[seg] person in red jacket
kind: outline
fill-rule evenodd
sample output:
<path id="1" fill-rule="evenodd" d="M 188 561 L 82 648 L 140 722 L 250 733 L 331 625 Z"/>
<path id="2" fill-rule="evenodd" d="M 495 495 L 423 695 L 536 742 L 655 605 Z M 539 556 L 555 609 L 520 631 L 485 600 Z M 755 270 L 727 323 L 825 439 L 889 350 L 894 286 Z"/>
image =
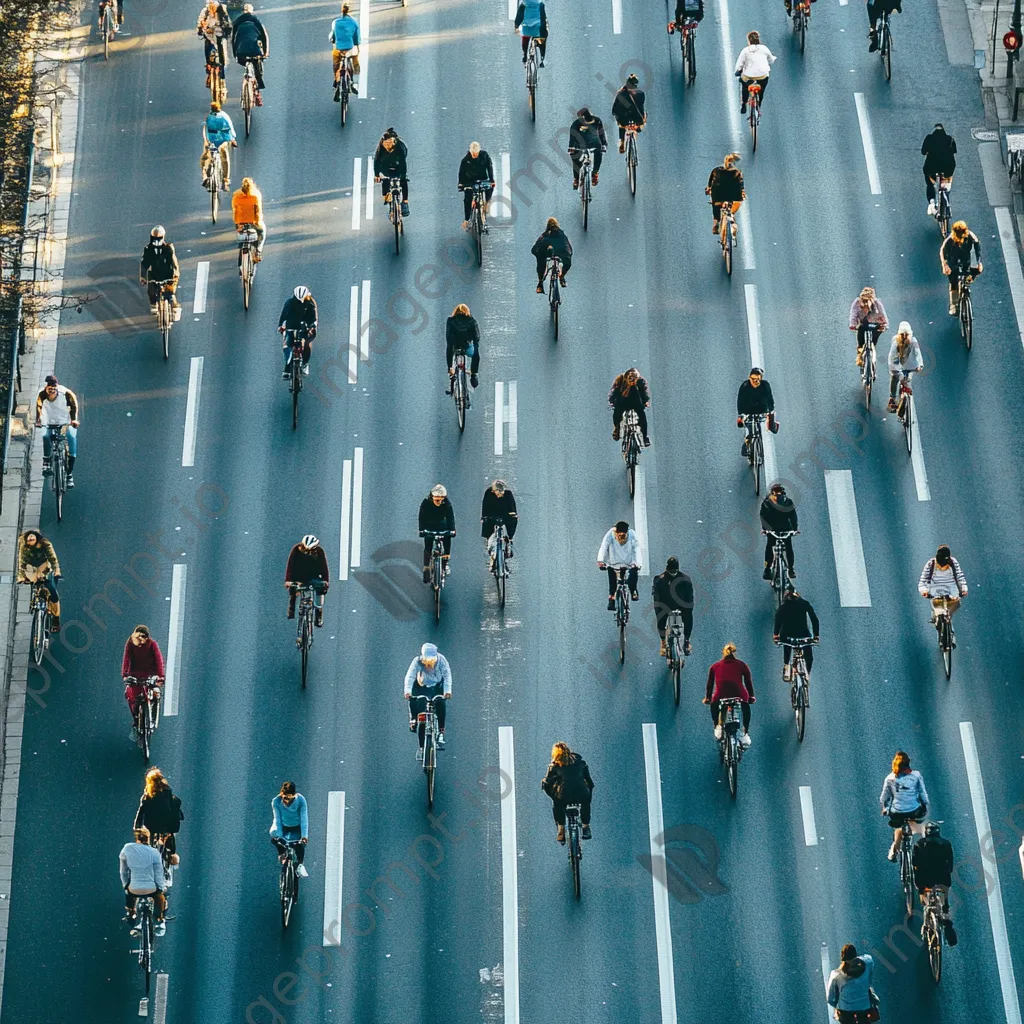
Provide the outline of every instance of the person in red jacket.
<path id="1" fill-rule="evenodd" d="M 145 694 L 145 681 L 151 677 L 157 677 L 159 686 L 163 685 L 165 673 L 165 665 L 162 653 L 156 641 L 152 639 L 148 626 L 139 623 L 135 628 L 125 644 L 122 665 L 122 676 L 126 684 L 124 695 L 132 715 L 133 728 L 139 704 Z M 130 676 L 139 682 L 134 684 L 128 682 Z"/>
<path id="2" fill-rule="evenodd" d="M 323 620 L 324 596 L 329 588 L 329 569 L 327 559 L 318 539 L 315 535 L 307 534 L 292 548 L 287 562 L 285 586 L 289 591 L 288 619 L 294 619 L 297 588 L 302 585 L 311 585 L 314 591 L 315 615 L 315 625 L 322 628 Z"/>
<path id="3" fill-rule="evenodd" d="M 743 735 L 741 741 L 744 747 L 749 747 L 751 742 L 749 734 L 750 714 L 750 705 L 755 702 L 751 673 L 747 664 L 735 657 L 737 648 L 733 642 L 727 642 L 722 651 L 722 659 L 710 666 L 706 687 L 706 693 L 703 703 L 710 704 L 714 725 L 715 740 L 721 739 L 722 728 L 719 722 L 719 703 L 722 699 L 737 698 L 742 701 L 742 719 Z"/>

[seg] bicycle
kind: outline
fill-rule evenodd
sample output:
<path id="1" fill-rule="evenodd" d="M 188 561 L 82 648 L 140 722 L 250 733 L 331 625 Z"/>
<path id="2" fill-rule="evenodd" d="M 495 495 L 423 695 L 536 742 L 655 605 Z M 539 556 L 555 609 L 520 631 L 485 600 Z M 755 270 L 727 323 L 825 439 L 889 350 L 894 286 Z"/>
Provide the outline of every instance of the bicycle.
<path id="1" fill-rule="evenodd" d="M 432 537 L 430 581 L 434 596 L 435 616 L 435 623 L 440 623 L 441 593 L 447 573 L 447 567 L 445 563 L 443 538 L 450 536 L 450 531 L 422 531 L 422 536 L 428 536 Z"/>
<path id="2" fill-rule="evenodd" d="M 68 477 L 67 460 L 68 456 L 66 431 L 67 425 L 56 425 L 50 424 L 47 428 L 50 443 L 51 459 L 51 488 L 54 494 L 56 514 L 58 522 L 62 521 L 63 507 L 63 502 L 67 489 L 67 481 Z"/>
<path id="3" fill-rule="evenodd" d="M 133 717 L 138 745 L 143 753 L 144 759 L 148 764 L 150 753 L 150 740 L 158 727 L 160 716 L 161 692 L 158 677 L 154 676 L 141 680 L 128 675 L 124 681 L 128 686 L 144 686 L 144 693 L 138 701 Z"/>
<path id="4" fill-rule="evenodd" d="M 472 201 L 470 219 L 470 229 L 475 244 L 478 267 L 482 266 L 483 250 L 483 235 L 489 233 L 489 229 L 486 224 L 484 218 L 486 203 L 486 192 L 489 186 L 488 182 L 478 182 L 471 185 L 472 195 Z"/>
<path id="5" fill-rule="evenodd" d="M 929 964 L 934 982 L 938 984 L 941 977 L 943 934 L 943 919 L 945 915 L 945 894 L 941 889 L 927 888 L 921 894 L 923 909 L 923 920 L 921 935 L 927 945 Z"/>
<path id="6" fill-rule="evenodd" d="M 934 622 L 936 629 L 938 644 L 942 657 L 945 673 L 947 680 L 951 679 L 952 659 L 952 652 L 956 645 L 948 596 L 942 596 L 940 606 L 933 606 Z"/>
<path id="7" fill-rule="evenodd" d="M 395 239 L 395 249 L 396 255 L 400 254 L 401 248 L 401 239 L 404 233 L 404 226 L 401 202 L 401 179 L 390 177 L 388 181 L 389 197 L 389 220 L 394 225 Z"/>
<path id="8" fill-rule="evenodd" d="M 792 6 L 792 21 L 794 34 L 799 38 L 800 52 L 803 53 L 805 49 L 807 30 L 810 18 L 810 0 L 795 0 Z"/>
<path id="9" fill-rule="evenodd" d="M 776 597 L 777 608 L 781 606 L 787 592 L 793 589 L 789 574 L 789 567 L 786 558 L 786 548 L 785 541 L 796 535 L 799 531 L 785 531 L 778 533 L 762 530 L 762 535 L 772 536 L 773 542 L 772 554 L 773 562 L 772 576 L 770 582 Z"/>
<path id="10" fill-rule="evenodd" d="M 346 127 L 354 74 L 351 57 L 347 55 L 342 58 L 339 68 L 339 75 L 337 85 L 339 94 L 341 127 Z"/>
<path id="11" fill-rule="evenodd" d="M 617 581 L 614 599 L 616 625 L 619 636 L 619 658 L 620 664 L 624 663 L 626 644 L 626 629 L 629 619 L 629 610 L 630 594 L 627 583 L 627 573 L 632 566 L 618 564 L 608 566 L 616 571 Z"/>
<path id="12" fill-rule="evenodd" d="M 791 682 L 791 700 L 795 718 L 798 741 L 802 742 L 804 736 L 806 711 L 809 706 L 809 678 L 805 660 L 804 647 L 818 643 L 814 638 L 775 640 L 776 645 L 791 649 L 791 658 L 788 673 L 784 664 L 783 680 Z"/>
<path id="13" fill-rule="evenodd" d="M 285 333 L 290 353 L 288 362 L 289 376 L 289 391 L 292 397 L 292 424 L 293 430 L 297 428 L 299 395 L 303 387 L 303 368 L 302 361 L 306 336 L 304 330 L 287 328 Z"/>
<path id="14" fill-rule="evenodd" d="M 504 524 L 500 521 L 496 524 L 492 538 L 494 545 L 494 551 L 490 563 L 490 570 L 495 579 L 497 589 L 500 609 L 505 607 L 506 593 L 506 581 L 508 577 L 507 556 L 506 547 L 511 547 L 511 541 L 508 537 Z"/>
<path id="15" fill-rule="evenodd" d="M 144 975 L 145 993 L 149 995 L 151 982 L 153 950 L 154 944 L 154 895 L 138 896 L 135 907 L 136 923 L 131 930 L 132 935 L 139 934 L 139 948 L 133 951 L 137 956 L 139 965 Z"/>
<path id="16" fill-rule="evenodd" d="M 535 38 L 531 37 L 528 43 L 525 68 L 526 74 L 526 85 L 532 122 L 536 122 L 536 95 L 539 75 L 537 46 Z"/>
<path id="17" fill-rule="evenodd" d="M 226 82 L 222 74 L 221 47 L 224 41 L 218 40 L 211 50 L 206 64 L 207 82 L 211 102 L 223 103 L 227 96 Z"/>
<path id="18" fill-rule="evenodd" d="M 435 702 L 445 699 L 441 696 L 426 697 L 427 711 L 418 713 L 417 720 L 424 730 L 424 742 L 417 759 L 421 761 L 426 781 L 428 810 L 432 809 L 434 799 L 438 744 L 437 738 L 439 731 L 437 713 L 435 707 Z"/>
<path id="19" fill-rule="evenodd" d="M 713 206 L 717 206 L 720 242 L 727 275 L 731 276 L 733 265 L 733 252 L 737 242 L 738 232 L 735 215 L 742 203 L 734 201 L 715 204 L 713 200 L 709 200 Z"/>
<path id="20" fill-rule="evenodd" d="M 697 21 L 680 19 L 669 31 L 679 30 L 684 86 L 688 87 L 693 86 L 696 76 L 695 36 L 699 24 Z"/>
<path id="21" fill-rule="evenodd" d="M 207 142 L 206 147 L 208 172 L 203 184 L 205 189 L 210 193 L 212 223 L 217 224 L 221 193 L 224 189 L 224 177 L 221 153 L 215 144 Z"/>
<path id="22" fill-rule="evenodd" d="M 902 371 L 899 384 L 899 396 L 897 404 L 897 415 L 903 427 L 908 455 L 912 454 L 914 412 L 913 405 L 913 393 L 910 381 L 910 372 Z"/>
<path id="23" fill-rule="evenodd" d="M 629 185 L 632 196 L 636 196 L 637 182 L 638 146 L 637 137 L 640 127 L 636 125 L 626 125 L 625 130 L 625 158 Z"/>
<path id="24" fill-rule="evenodd" d="M 583 228 L 586 232 L 589 224 L 589 207 L 592 200 L 592 174 L 594 149 L 587 148 L 582 151 L 579 168 L 579 191 L 582 208 Z"/>
<path id="25" fill-rule="evenodd" d="M 738 783 L 738 769 L 744 748 L 740 740 L 740 706 L 742 702 L 737 698 L 727 698 L 719 701 L 719 725 L 722 731 L 721 736 L 718 740 L 720 761 L 726 768 L 730 793 L 733 799 L 736 798 Z"/>
<path id="26" fill-rule="evenodd" d="M 244 118 L 246 138 L 250 137 L 252 121 L 252 111 L 257 105 L 261 105 L 252 60 L 246 60 L 242 80 L 240 94 L 240 104 Z"/>
<path id="27" fill-rule="evenodd" d="M 759 496 L 761 487 L 761 481 L 764 462 L 764 443 L 762 425 L 766 414 L 759 413 L 744 416 L 744 424 L 747 432 L 746 447 L 746 455 L 754 476 L 755 490 L 755 495 Z"/>
<path id="28" fill-rule="evenodd" d="M 913 834 L 910 818 L 905 818 L 900 828 L 901 841 L 898 860 L 901 884 L 903 889 L 906 914 L 908 918 L 912 915 L 914 908 L 914 877 L 912 863 L 912 852 Z"/>
<path id="29" fill-rule="evenodd" d="M 957 312 L 961 334 L 965 342 L 968 351 L 972 349 L 973 335 L 973 306 L 970 293 L 970 285 L 974 278 L 973 274 L 969 273 L 961 276 Z"/>
<path id="30" fill-rule="evenodd" d="M 756 153 L 758 130 L 761 118 L 761 104 L 760 100 L 762 87 L 757 81 L 751 81 L 748 88 L 748 120 L 752 141 L 752 151 Z"/>
<path id="31" fill-rule="evenodd" d="M 42 585 L 42 581 L 38 580 L 32 583 L 32 591 L 31 608 L 32 616 L 30 640 L 30 647 L 34 663 L 39 666 L 49 645 L 52 618 L 49 609 L 49 591 Z"/>
<path id="32" fill-rule="evenodd" d="M 301 840 L 282 840 L 286 848 L 280 857 L 281 865 L 279 888 L 281 910 L 282 930 L 287 929 L 294 906 L 298 899 L 299 889 L 299 878 L 297 873 L 298 859 L 296 848 L 301 844 Z"/>
<path id="33" fill-rule="evenodd" d="M 101 0 L 98 12 L 99 29 L 103 36 L 104 52 L 104 59 L 109 61 L 109 48 L 118 30 L 113 0 Z"/>
<path id="34" fill-rule="evenodd" d="M 862 353 L 863 358 L 860 370 L 861 381 L 864 391 L 866 408 L 870 408 L 873 385 L 876 379 L 877 356 L 876 349 L 877 341 L 882 329 L 880 323 L 870 322 L 864 325 L 866 329 L 864 347 Z"/>
<path id="35" fill-rule="evenodd" d="M 683 637 L 683 623 L 681 611 L 673 609 L 669 614 L 665 626 L 665 656 L 672 679 L 675 705 L 679 706 L 682 669 L 685 665 L 685 645 Z"/>
<path id="36" fill-rule="evenodd" d="M 887 11 L 882 12 L 878 37 L 879 44 L 878 51 L 882 61 L 887 81 L 891 80 L 892 40 L 890 17 Z"/>
<path id="37" fill-rule="evenodd" d="M 560 256 L 550 255 L 547 261 L 546 275 L 548 279 L 548 298 L 554 334 L 554 339 L 557 343 L 559 333 L 559 309 L 561 301 L 560 294 L 560 281 L 562 273 Z"/>
<path id="38" fill-rule="evenodd" d="M 165 885 L 164 890 L 166 899 L 166 891 L 173 886 L 173 875 L 174 865 L 172 861 L 172 855 L 167 849 L 167 841 L 171 836 L 168 834 L 152 834 L 150 842 L 153 847 L 160 853 L 163 869 Z"/>
<path id="39" fill-rule="evenodd" d="M 626 465 L 628 486 L 631 499 L 635 497 L 636 477 L 636 471 L 643 445 L 639 424 L 639 418 L 636 410 L 630 409 L 624 413 L 621 423 L 621 439 L 622 455 Z"/>
<path id="40" fill-rule="evenodd" d="M 313 644 L 314 636 L 314 587 L 312 583 L 294 586 L 293 591 L 297 596 L 299 605 L 296 630 L 296 645 L 300 652 L 301 660 L 301 689 L 306 689 L 309 652 Z"/>
<path id="41" fill-rule="evenodd" d="M 258 258 L 258 235 L 254 225 L 245 224 L 239 232 L 239 254 L 238 263 L 243 293 L 243 308 L 247 311 L 249 307 L 252 287 L 254 280 Z"/>
<path id="42" fill-rule="evenodd" d="M 581 812 L 581 804 L 567 804 L 566 809 L 565 828 L 567 853 L 573 881 L 574 896 L 578 901 L 581 897 L 581 861 L 582 857 L 581 826 L 580 820 Z"/>
<path id="43" fill-rule="evenodd" d="M 162 340 L 163 357 L 166 361 L 169 357 L 169 340 L 172 324 L 180 314 L 176 312 L 173 302 L 174 293 L 169 286 L 173 284 L 172 280 L 151 282 L 159 286 L 159 290 L 156 303 L 156 317 Z"/>
<path id="44" fill-rule="evenodd" d="M 452 396 L 455 404 L 460 434 L 464 431 L 466 419 L 466 411 L 470 406 L 468 383 L 466 371 L 466 356 L 465 352 L 460 351 L 455 354 L 454 374 L 450 377 L 450 388 L 446 393 Z"/>
<path id="45" fill-rule="evenodd" d="M 944 239 L 948 237 L 952 218 L 949 194 L 952 181 L 939 173 L 934 180 L 936 195 L 934 216 L 937 222 L 940 233 Z"/>

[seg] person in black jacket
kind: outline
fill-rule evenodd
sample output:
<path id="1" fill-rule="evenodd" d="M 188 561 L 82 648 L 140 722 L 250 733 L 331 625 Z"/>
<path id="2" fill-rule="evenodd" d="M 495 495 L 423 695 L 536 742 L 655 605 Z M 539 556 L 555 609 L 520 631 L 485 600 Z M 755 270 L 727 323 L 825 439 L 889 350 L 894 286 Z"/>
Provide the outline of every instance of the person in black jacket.
<path id="1" fill-rule="evenodd" d="M 668 23 L 668 33 L 673 34 L 678 28 L 681 32 L 684 21 L 693 21 L 699 23 L 704 19 L 704 0 L 676 0 L 675 7 L 675 21 Z"/>
<path id="2" fill-rule="evenodd" d="M 657 621 L 657 627 L 661 642 L 659 655 L 663 657 L 667 654 L 665 641 L 666 623 L 670 612 L 679 611 L 683 622 L 684 638 L 684 654 L 689 656 L 691 652 L 690 640 L 693 623 L 694 596 L 692 580 L 689 576 L 679 570 L 679 561 L 674 555 L 667 560 L 664 572 L 654 577 L 652 588 L 652 598 Z"/>
<path id="3" fill-rule="evenodd" d="M 496 183 L 492 159 L 486 151 L 482 150 L 479 142 L 473 140 L 470 144 L 467 154 L 461 160 L 458 175 L 458 189 L 463 192 L 464 212 L 463 230 L 467 229 L 471 213 L 473 198 L 473 186 L 479 183 L 486 183 L 485 202 L 481 209 L 482 221 L 486 224 L 487 205 L 491 200 Z"/>
<path id="4" fill-rule="evenodd" d="M 925 889 L 939 889 L 943 895 L 943 924 L 947 943 L 953 947 L 958 940 L 952 921 L 948 898 L 948 892 L 951 885 L 954 856 L 951 842 L 942 836 L 939 823 L 929 820 L 925 825 L 923 837 L 914 844 L 912 856 L 915 883 L 923 902 Z"/>
<path id="5" fill-rule="evenodd" d="M 146 773 L 144 789 L 133 825 L 133 829 L 147 828 L 151 834 L 151 844 L 155 846 L 158 839 L 164 836 L 164 848 L 171 865 L 177 865 L 181 860 L 176 851 L 176 834 L 180 829 L 180 823 L 184 818 L 180 798 L 174 795 L 170 786 L 160 769 L 152 766 Z"/>
<path id="6" fill-rule="evenodd" d="M 946 133 L 942 123 L 936 123 L 934 129 L 923 141 L 921 152 L 925 158 L 923 173 L 926 179 L 926 197 L 928 201 L 928 215 L 933 216 L 936 211 L 936 197 L 935 182 L 936 176 L 941 174 L 950 187 L 952 183 L 952 178 L 955 171 L 957 147 L 955 139 Z"/>
<path id="7" fill-rule="evenodd" d="M 774 618 L 773 639 L 784 646 L 784 681 L 791 681 L 789 668 L 791 657 L 792 641 L 805 639 L 810 637 L 817 643 L 819 636 L 819 621 L 812 605 L 795 590 L 791 589 L 787 593 Z M 809 680 L 813 660 L 813 648 L 809 645 L 803 645 L 802 650 Z"/>
<path id="8" fill-rule="evenodd" d="M 307 534 L 291 549 L 286 566 L 285 586 L 289 591 L 288 619 L 294 619 L 297 586 L 311 585 L 314 592 L 315 618 L 315 627 L 322 627 L 325 595 L 329 588 L 330 578 L 327 557 L 316 535 Z"/>
<path id="9" fill-rule="evenodd" d="M 593 151 L 591 185 L 596 187 L 603 158 L 603 154 L 607 149 L 607 138 L 603 122 L 600 118 L 592 113 L 588 107 L 584 106 L 577 111 L 577 116 L 569 128 L 569 145 L 568 152 L 571 156 L 573 169 L 573 189 L 578 189 L 582 156 L 583 152 L 588 149 Z"/>
<path id="10" fill-rule="evenodd" d="M 560 283 L 563 287 L 567 285 L 566 276 L 572 265 L 572 246 L 556 218 L 550 217 L 543 232 L 534 243 L 531 252 L 535 257 L 538 277 L 537 294 L 543 294 L 544 290 L 543 284 L 546 273 L 547 260 L 549 255 L 559 256 L 561 263 Z"/>
<path id="11" fill-rule="evenodd" d="M 635 367 L 631 367 L 626 371 L 618 375 L 614 380 L 608 396 L 609 405 L 613 408 L 613 440 L 619 440 L 622 415 L 628 410 L 636 411 L 644 445 L 650 447 L 646 409 L 650 404 L 651 397 L 648 384 Z"/>
<path id="12" fill-rule="evenodd" d="M 556 742 L 552 749 L 552 759 L 541 785 L 542 790 L 552 799 L 553 815 L 557 826 L 556 841 L 565 844 L 565 811 L 568 804 L 579 803 L 583 840 L 592 838 L 591 823 L 591 797 L 594 786 L 586 761 L 577 753 L 572 752 L 565 742 Z"/>
<path id="13" fill-rule="evenodd" d="M 774 432 L 773 416 L 775 405 L 770 383 L 763 379 L 763 369 L 753 366 L 748 377 L 740 384 L 737 397 L 737 427 L 744 427 L 744 417 L 760 414 L 769 414 L 768 427 Z M 748 426 L 741 453 L 745 457 L 749 457 L 749 445 L 751 434 L 750 426 Z"/>
<path id="14" fill-rule="evenodd" d="M 760 518 L 763 531 L 766 535 L 763 578 L 768 581 L 772 578 L 774 567 L 774 534 L 798 530 L 798 519 L 795 503 L 788 496 L 783 485 L 779 483 L 773 483 L 760 508 Z M 784 543 L 790 578 L 796 579 L 792 542 L 792 538 L 786 537 Z"/>
<path id="15" fill-rule="evenodd" d="M 500 523 L 504 526 L 506 538 L 505 558 L 513 557 L 512 543 L 518 524 L 517 505 L 513 494 L 503 479 L 497 479 L 484 491 L 481 512 L 482 536 L 488 551 L 493 556 L 492 539 L 496 526 Z"/>
<path id="16" fill-rule="evenodd" d="M 470 382 L 473 389 L 479 385 L 478 375 L 480 363 L 480 335 L 478 323 L 471 313 L 467 304 L 459 304 L 453 310 L 453 314 L 446 319 L 446 365 L 450 380 L 454 375 L 454 361 L 456 353 L 463 352 L 471 358 L 471 371 Z M 469 403 L 467 394 L 467 408 Z"/>
<path id="17" fill-rule="evenodd" d="M 243 12 L 233 24 L 231 38 L 232 50 L 238 64 L 243 67 L 249 62 L 253 65 L 258 90 L 263 90 L 265 86 L 263 75 L 263 60 L 269 56 L 269 37 L 263 25 L 253 12 L 253 5 L 247 2 L 243 7 Z M 257 94 L 256 104 L 261 106 L 261 100 Z"/>
<path id="18" fill-rule="evenodd" d="M 424 538 L 423 567 L 423 583 L 429 583 L 431 555 L 434 537 L 426 535 L 425 531 L 444 532 L 443 541 L 444 550 L 443 555 L 444 572 L 446 576 L 450 573 L 449 561 L 452 537 L 456 535 L 454 511 L 452 504 L 447 496 L 447 491 L 443 484 L 437 483 L 421 503 L 418 515 L 418 528 L 420 536 Z"/>
<path id="19" fill-rule="evenodd" d="M 713 234 L 718 234 L 720 217 L 723 205 L 732 203 L 732 212 L 736 213 L 745 198 L 744 179 L 741 171 L 735 165 L 740 161 L 740 154 L 735 152 L 725 155 L 722 164 L 712 169 L 705 191 L 711 198 L 713 221 Z"/>
<path id="20" fill-rule="evenodd" d="M 174 306 L 180 306 L 175 294 L 180 276 L 180 270 L 173 244 L 165 240 L 165 227 L 158 225 L 153 227 L 149 242 L 144 249 L 140 262 L 139 280 L 142 285 L 146 287 L 152 313 L 156 313 L 156 303 L 160 293 L 159 282 L 167 282 L 163 288 L 169 292 Z"/>
<path id="21" fill-rule="evenodd" d="M 302 359 L 302 372 L 308 376 L 312 342 L 316 335 L 318 319 L 318 307 L 309 289 L 304 286 L 297 286 L 282 308 L 279 320 L 279 332 L 285 336 L 283 348 L 284 362 L 283 378 L 287 379 L 290 374 L 291 344 L 286 332 L 290 330 L 299 331 L 304 340 Z"/>
<path id="22" fill-rule="evenodd" d="M 625 137 L 626 127 L 631 126 L 636 127 L 639 132 L 646 123 L 647 117 L 645 109 L 645 92 L 638 89 L 639 79 L 635 74 L 630 74 L 622 88 L 616 93 L 613 103 L 612 114 L 618 126 L 619 140 L 619 153 L 625 153 Z"/>
<path id="23" fill-rule="evenodd" d="M 408 198 L 409 194 L 407 171 L 407 146 L 399 137 L 395 129 L 391 127 L 386 130 L 379 143 L 374 156 L 374 169 L 375 181 L 381 183 L 384 205 L 391 202 L 390 181 L 381 179 L 399 178 L 401 182 L 402 206 L 402 217 L 409 216 Z"/>

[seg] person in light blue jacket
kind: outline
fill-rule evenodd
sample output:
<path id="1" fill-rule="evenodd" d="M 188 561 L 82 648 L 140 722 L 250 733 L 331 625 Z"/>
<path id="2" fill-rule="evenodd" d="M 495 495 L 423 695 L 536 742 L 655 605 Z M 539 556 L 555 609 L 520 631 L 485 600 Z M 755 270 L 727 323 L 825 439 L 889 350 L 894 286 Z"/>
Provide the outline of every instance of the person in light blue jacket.
<path id="1" fill-rule="evenodd" d="M 279 852 L 282 863 L 286 855 L 289 843 L 297 843 L 296 852 L 298 863 L 296 874 L 302 878 L 308 877 L 308 872 L 303 865 L 304 855 L 308 839 L 308 810 L 305 798 L 297 792 L 294 782 L 285 780 L 279 793 L 272 801 L 273 819 L 269 832 L 272 843 Z"/>
<path id="2" fill-rule="evenodd" d="M 540 55 L 540 67 L 544 66 L 548 33 L 548 25 L 544 0 L 520 0 L 514 24 L 515 28 L 520 30 L 522 41 L 522 63 L 526 64 L 530 38 L 536 39 Z"/>
<path id="3" fill-rule="evenodd" d="M 842 947 L 840 968 L 832 971 L 828 980 L 827 997 L 828 1005 L 834 1008 L 834 1018 L 842 1024 L 861 1024 L 867 1020 L 867 1015 L 872 1006 L 871 982 L 873 974 L 873 958 L 869 955 L 858 955 L 854 945 L 848 943 Z"/>
<path id="4" fill-rule="evenodd" d="M 892 770 L 885 778 L 880 796 L 881 814 L 889 817 L 889 823 L 893 830 L 893 842 L 887 858 L 894 863 L 897 859 L 902 840 L 901 827 L 906 822 L 910 822 L 912 831 L 919 835 L 923 833 L 923 821 L 927 814 L 929 800 L 921 772 L 912 769 L 909 755 L 900 749 L 895 753 L 892 763 Z"/>
<path id="5" fill-rule="evenodd" d="M 213 146 L 220 155 L 223 180 L 223 191 L 228 191 L 230 186 L 230 160 L 229 149 L 237 145 L 235 130 L 229 116 L 221 110 L 221 104 L 213 100 L 210 105 L 210 111 L 204 121 L 203 128 L 204 149 L 201 159 L 201 174 L 204 187 L 206 186 L 212 160 L 209 146 Z"/>
<path id="6" fill-rule="evenodd" d="M 923 368 L 923 360 L 919 343 L 913 333 L 910 323 L 902 320 L 892 342 L 888 357 L 888 366 L 890 373 L 890 392 L 889 411 L 895 412 L 897 407 L 896 398 L 902 374 L 920 372 Z"/>
<path id="7" fill-rule="evenodd" d="M 417 731 L 418 715 L 427 711 L 427 700 L 442 696 L 441 701 L 434 704 L 438 722 L 437 747 L 443 750 L 445 742 L 446 701 L 452 697 L 452 674 L 448 661 L 433 643 L 424 643 L 418 656 L 413 659 L 406 674 L 404 684 L 404 698 L 409 701 L 410 731 Z M 421 723 L 419 730 L 419 745 L 422 750 L 424 740 L 424 727 Z"/>
<path id="8" fill-rule="evenodd" d="M 350 15 L 350 7 L 348 3 L 342 3 L 342 14 L 332 24 L 329 40 L 333 46 L 333 67 L 335 91 L 334 100 L 340 103 L 340 91 L 339 87 L 341 62 L 353 49 L 360 46 L 359 24 Z M 358 96 L 358 83 L 360 68 L 358 53 L 351 55 L 353 75 L 352 92 Z"/>

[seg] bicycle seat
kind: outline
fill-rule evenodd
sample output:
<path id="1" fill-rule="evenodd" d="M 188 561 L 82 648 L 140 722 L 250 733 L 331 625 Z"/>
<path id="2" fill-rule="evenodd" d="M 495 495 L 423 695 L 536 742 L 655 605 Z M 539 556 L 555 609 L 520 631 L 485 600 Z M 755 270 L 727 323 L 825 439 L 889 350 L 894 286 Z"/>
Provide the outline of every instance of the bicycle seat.
<path id="1" fill-rule="evenodd" d="M 760 93 L 762 87 L 758 84 L 754 83 L 751 83 L 748 88 L 749 94 L 754 95 Z"/>

